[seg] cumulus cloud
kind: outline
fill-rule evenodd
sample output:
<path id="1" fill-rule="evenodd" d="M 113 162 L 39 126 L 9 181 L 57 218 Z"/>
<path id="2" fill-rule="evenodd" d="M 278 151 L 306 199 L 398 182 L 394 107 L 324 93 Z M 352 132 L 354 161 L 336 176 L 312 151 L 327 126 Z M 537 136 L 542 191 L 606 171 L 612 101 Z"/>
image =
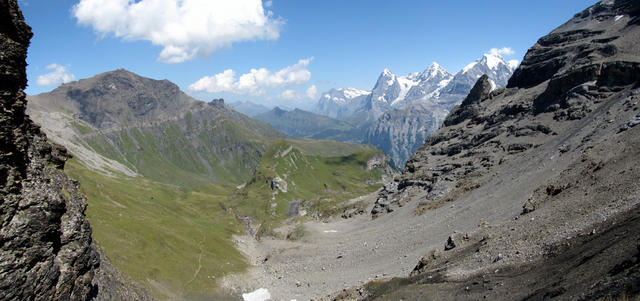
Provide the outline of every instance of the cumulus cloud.
<path id="1" fill-rule="evenodd" d="M 490 49 L 490 53 L 494 55 L 506 56 L 513 55 L 515 52 L 509 47 L 504 47 L 502 48 L 494 48 Z"/>
<path id="2" fill-rule="evenodd" d="M 314 84 L 307 89 L 305 93 L 308 98 L 315 98 L 317 94 L 318 90 L 316 86 Z"/>
<path id="3" fill-rule="evenodd" d="M 296 92 L 293 90 L 286 90 L 281 93 L 280 97 L 284 99 L 291 100 L 297 98 Z"/>
<path id="4" fill-rule="evenodd" d="M 251 94 L 256 95 L 265 94 L 265 87 L 275 87 L 286 86 L 306 83 L 311 77 L 311 72 L 306 68 L 314 58 L 300 59 L 298 63 L 273 72 L 265 68 L 255 69 L 251 69 L 249 73 L 242 74 L 236 81 L 234 70 L 228 69 L 212 76 L 205 76 L 189 86 L 189 90 L 194 91 L 203 91 L 211 93 L 224 92 L 229 92 L 237 94 Z"/>
<path id="5" fill-rule="evenodd" d="M 277 40 L 283 21 L 274 17 L 272 12 L 264 10 L 262 0 L 136 0 L 81 0 L 71 9 L 79 25 L 89 26 L 102 36 L 110 34 L 128 41 L 145 40 L 162 47 L 158 60 L 167 63 L 177 63 L 192 59 L 197 55 L 207 57 L 220 48 L 229 47 L 236 42 L 254 40 Z"/>
<path id="6" fill-rule="evenodd" d="M 48 86 L 57 85 L 75 80 L 75 75 L 69 72 L 66 67 L 54 63 L 47 66 L 46 69 L 51 70 L 51 72 L 38 76 L 36 81 L 37 85 L 44 86 Z"/>

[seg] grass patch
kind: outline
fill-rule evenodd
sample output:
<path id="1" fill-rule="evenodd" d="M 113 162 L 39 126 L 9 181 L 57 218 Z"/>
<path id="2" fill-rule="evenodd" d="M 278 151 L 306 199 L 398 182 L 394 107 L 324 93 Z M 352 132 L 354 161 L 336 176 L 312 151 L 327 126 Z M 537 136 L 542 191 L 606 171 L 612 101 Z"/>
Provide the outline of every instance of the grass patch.
<path id="1" fill-rule="evenodd" d="M 189 294 L 203 294 L 212 293 L 216 286 L 216 281 L 228 273 L 243 271 L 247 265 L 242 255 L 234 248 L 231 235 L 245 228 L 230 215 L 219 204 L 229 196 L 229 190 L 220 185 L 208 184 L 189 190 L 175 186 L 161 184 L 140 178 L 112 178 L 90 171 L 72 158 L 67 164 L 65 170 L 70 176 L 82 182 L 81 189 L 88 199 L 87 216 L 92 225 L 94 238 L 105 250 L 116 267 L 140 284 L 148 288 L 156 297 L 166 299 L 176 297 L 165 295 L 151 283 L 159 284 L 168 291 Z M 195 273 L 200 265 L 200 272 Z"/>
<path id="2" fill-rule="evenodd" d="M 80 134 L 85 134 L 92 133 L 95 131 L 89 127 L 82 124 L 77 121 L 72 121 L 71 124 Z"/>

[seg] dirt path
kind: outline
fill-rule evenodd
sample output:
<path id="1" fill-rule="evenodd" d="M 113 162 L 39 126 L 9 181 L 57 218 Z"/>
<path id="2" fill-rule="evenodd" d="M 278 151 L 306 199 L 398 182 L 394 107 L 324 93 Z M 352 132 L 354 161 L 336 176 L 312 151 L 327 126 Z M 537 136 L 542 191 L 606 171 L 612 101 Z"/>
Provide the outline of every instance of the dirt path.
<path id="1" fill-rule="evenodd" d="M 193 275 L 190 280 L 186 282 L 179 296 L 183 296 L 183 294 L 187 287 L 195 280 L 199 273 L 202 267 L 201 260 L 202 262 L 202 258 L 204 251 L 203 246 L 206 238 L 205 234 L 201 231 L 202 238 L 199 244 L 199 248 L 200 252 L 198 256 L 198 265 Z"/>

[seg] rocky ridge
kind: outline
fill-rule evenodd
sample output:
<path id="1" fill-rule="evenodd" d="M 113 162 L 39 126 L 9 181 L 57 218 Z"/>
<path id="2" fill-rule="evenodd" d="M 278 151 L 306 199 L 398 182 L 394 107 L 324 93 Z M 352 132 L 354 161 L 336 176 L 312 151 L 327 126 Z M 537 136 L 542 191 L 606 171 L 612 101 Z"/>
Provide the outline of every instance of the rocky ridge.
<path id="1" fill-rule="evenodd" d="M 466 204 L 499 203 L 502 208 L 520 208 L 520 215 L 502 217 L 505 221 L 496 225 L 481 223 L 476 231 L 453 234 L 436 250 L 424 257 L 408 278 L 339 294 L 334 298 L 427 300 L 488 298 L 493 300 L 559 297 L 563 299 L 592 299 L 639 294 L 638 248 L 634 242 L 640 238 L 637 223 L 640 205 L 640 188 L 635 180 L 638 176 L 637 145 L 640 134 L 636 126 L 640 108 L 640 53 L 636 45 L 640 35 L 640 6 L 637 1 L 601 1 L 580 13 L 572 19 L 541 39 L 530 49 L 506 88 L 490 91 L 490 84 L 486 77 L 480 78 L 466 99 L 449 114 L 442 127 L 425 143 L 407 163 L 402 174 L 380 192 L 371 214 L 377 218 L 411 204 L 418 215 Z"/>
<path id="2" fill-rule="evenodd" d="M 2 201 L 0 207 L 2 226 L 0 232 L 1 249 L 0 254 L 0 275 L 0 300 L 40 300 L 149 299 L 146 293 L 132 285 L 110 265 L 108 258 L 99 252 L 91 237 L 91 228 L 84 214 L 87 199 L 78 192 L 78 182 L 70 179 L 61 171 L 69 156 L 63 147 L 49 143 L 47 138 L 25 113 L 26 101 L 23 90 L 26 85 L 26 60 L 27 48 L 32 34 L 15 0 L 0 1 L 0 50 L 3 54 L 0 59 L 0 69 L 3 70 L 0 81 L 2 113 L 0 113 L 2 147 L 0 159 L 0 176 Z"/>

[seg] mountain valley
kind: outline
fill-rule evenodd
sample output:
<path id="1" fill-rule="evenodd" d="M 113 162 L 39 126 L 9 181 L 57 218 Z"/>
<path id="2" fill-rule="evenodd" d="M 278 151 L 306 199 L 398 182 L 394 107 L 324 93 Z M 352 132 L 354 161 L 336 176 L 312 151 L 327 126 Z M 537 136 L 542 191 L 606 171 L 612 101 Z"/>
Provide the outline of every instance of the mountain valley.
<path id="1" fill-rule="evenodd" d="M 371 90 L 335 88 L 322 94 L 312 110 L 272 108 L 249 101 L 226 103 L 219 95 L 206 103 L 187 94 L 170 80 L 149 78 L 121 68 L 87 78 L 67 81 L 49 92 L 27 96 L 26 57 L 32 35 L 16 0 L 0 0 L 0 184 L 0 300 L 547 300 L 635 300 L 640 298 L 640 75 L 640 2 L 633 0 L 603 0 L 583 10 L 533 44 L 521 62 L 505 60 L 496 50 L 485 54 L 454 74 L 434 62 L 423 71 L 399 76 L 385 68 Z M 306 75 L 301 64 L 274 72 L 260 68 L 228 81 L 216 74 L 207 81 L 237 89 L 249 79 L 296 82 L 282 74 Z M 317 96 L 315 85 L 307 94 Z"/>

